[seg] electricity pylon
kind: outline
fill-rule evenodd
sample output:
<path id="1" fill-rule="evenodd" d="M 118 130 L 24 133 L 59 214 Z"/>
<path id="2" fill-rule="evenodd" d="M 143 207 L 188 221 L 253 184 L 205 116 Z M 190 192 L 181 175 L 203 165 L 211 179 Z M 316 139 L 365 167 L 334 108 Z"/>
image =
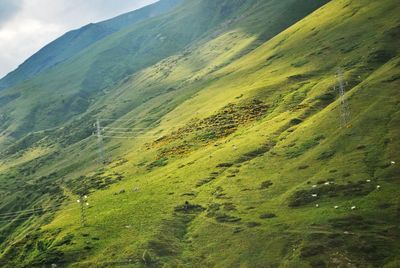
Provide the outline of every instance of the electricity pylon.
<path id="1" fill-rule="evenodd" d="M 96 128 L 97 140 L 98 146 L 99 162 L 103 164 L 106 164 L 107 161 L 105 157 L 104 148 L 103 139 L 101 129 L 100 121 L 101 120 L 97 119 L 96 124 Z"/>
<path id="2" fill-rule="evenodd" d="M 81 225 L 82 227 L 86 227 L 87 226 L 86 209 L 86 207 L 90 204 L 87 201 L 87 197 L 86 195 L 84 196 L 80 196 L 78 200 L 77 201 L 80 205 L 80 213 Z"/>
<path id="3" fill-rule="evenodd" d="M 347 127 L 347 128 L 351 127 L 350 122 L 350 111 L 348 103 L 345 94 L 345 87 L 343 74 L 341 70 L 342 69 L 338 69 L 337 75 L 339 91 L 340 111 L 340 123 L 341 127 Z"/>

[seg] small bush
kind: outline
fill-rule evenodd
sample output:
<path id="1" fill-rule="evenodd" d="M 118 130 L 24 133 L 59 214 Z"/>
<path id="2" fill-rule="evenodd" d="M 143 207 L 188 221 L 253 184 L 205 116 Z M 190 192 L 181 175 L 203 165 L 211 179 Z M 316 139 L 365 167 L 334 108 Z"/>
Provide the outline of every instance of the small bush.
<path id="1" fill-rule="evenodd" d="M 265 180 L 267 181 L 262 182 L 260 186 L 260 189 L 267 189 L 274 184 L 269 180 Z"/>
<path id="2" fill-rule="evenodd" d="M 295 192 L 293 196 L 291 198 L 289 202 L 289 207 L 296 207 L 308 204 L 313 202 L 319 199 L 319 196 L 315 197 L 314 197 L 311 195 L 313 194 L 306 190 L 302 190 Z"/>
<path id="3" fill-rule="evenodd" d="M 336 152 L 333 150 L 329 150 L 331 151 L 326 151 L 320 154 L 317 158 L 317 160 L 325 160 L 330 158 L 334 156 Z"/>
<path id="4" fill-rule="evenodd" d="M 304 170 L 310 167 L 308 166 L 310 165 L 302 165 L 297 168 L 300 170 Z"/>
<path id="5" fill-rule="evenodd" d="M 249 222 L 245 225 L 247 225 L 247 227 L 252 228 L 256 227 L 261 226 L 261 223 L 255 222 Z"/>
<path id="6" fill-rule="evenodd" d="M 241 227 L 235 227 L 233 232 L 234 234 L 242 232 L 244 229 Z"/>
<path id="7" fill-rule="evenodd" d="M 234 166 L 233 165 L 233 163 L 221 163 L 216 166 L 218 168 L 226 168 Z"/>
<path id="8" fill-rule="evenodd" d="M 201 180 L 196 183 L 196 187 L 200 187 L 211 182 L 212 181 L 216 179 L 216 178 L 211 176 L 211 177 L 206 178 Z"/>
<path id="9" fill-rule="evenodd" d="M 200 205 L 195 204 L 191 204 L 187 201 L 182 205 L 176 206 L 174 210 L 176 212 L 189 213 L 200 212 L 204 210 L 204 208 Z"/>
<path id="10" fill-rule="evenodd" d="M 237 210 L 235 205 L 232 203 L 224 203 L 223 205 L 223 209 L 226 211 L 235 211 Z"/>
<path id="11" fill-rule="evenodd" d="M 301 67 L 307 64 L 308 62 L 309 64 L 309 60 L 305 59 L 301 59 L 303 60 L 300 60 L 296 62 L 291 64 L 291 66 L 295 67 L 296 68 Z"/>
<path id="12" fill-rule="evenodd" d="M 166 166 L 168 163 L 168 158 L 164 157 L 161 158 L 149 164 L 147 167 L 148 170 L 154 169 L 154 168 Z"/>
<path id="13" fill-rule="evenodd" d="M 323 254 L 325 250 L 324 246 L 320 245 L 310 245 L 302 248 L 301 251 L 300 255 L 302 258 L 306 258 L 318 255 Z"/>
<path id="14" fill-rule="evenodd" d="M 290 125 L 293 125 L 291 126 L 301 124 L 303 121 L 304 120 L 297 118 L 295 118 L 290 121 Z"/>
<path id="15" fill-rule="evenodd" d="M 223 222 L 232 223 L 236 222 L 241 221 L 241 218 L 233 216 L 223 213 L 217 213 L 215 217 L 215 219 L 219 222 Z"/>
<path id="16" fill-rule="evenodd" d="M 252 160 L 253 159 L 261 156 L 268 152 L 274 147 L 276 143 L 272 142 L 267 144 L 266 144 L 257 149 L 251 151 L 246 153 L 239 157 L 239 159 L 235 162 L 240 163 L 241 163 Z"/>
<path id="17" fill-rule="evenodd" d="M 277 217 L 276 214 L 272 213 L 265 213 L 260 215 L 260 219 L 269 219 Z"/>

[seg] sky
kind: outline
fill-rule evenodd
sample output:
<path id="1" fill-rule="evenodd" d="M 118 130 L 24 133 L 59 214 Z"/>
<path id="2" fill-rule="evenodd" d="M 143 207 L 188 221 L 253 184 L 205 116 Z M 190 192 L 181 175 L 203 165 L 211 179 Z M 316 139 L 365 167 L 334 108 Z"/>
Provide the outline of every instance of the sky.
<path id="1" fill-rule="evenodd" d="M 158 0 L 0 0 L 0 78 L 16 68 L 24 61 L 44 46 L 68 31 L 78 28 L 92 22 L 98 22 L 139 8 L 157 1 Z"/>

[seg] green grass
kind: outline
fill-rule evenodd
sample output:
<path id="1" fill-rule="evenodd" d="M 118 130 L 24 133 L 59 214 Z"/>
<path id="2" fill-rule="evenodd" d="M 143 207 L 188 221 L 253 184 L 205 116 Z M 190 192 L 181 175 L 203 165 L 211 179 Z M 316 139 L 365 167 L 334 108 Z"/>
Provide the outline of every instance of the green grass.
<path id="1" fill-rule="evenodd" d="M 63 261 L 69 267 L 97 267 L 115 261 L 134 267 L 190 266 L 213 267 L 323 267 L 352 265 L 356 267 L 396 267 L 399 261 L 398 192 L 399 108 L 398 95 L 400 58 L 395 43 L 399 25 L 397 2 L 388 0 L 359 2 L 338 0 L 333 1 L 253 50 L 241 53 L 260 36 L 245 30 L 251 18 L 220 33 L 217 37 L 192 44 L 187 50 L 143 69 L 96 100 L 89 110 L 103 117 L 117 117 L 137 120 L 112 122 L 113 127 L 151 127 L 152 131 L 130 140 L 105 139 L 105 148 L 111 162 L 104 167 L 95 162 L 97 150 L 95 137 L 90 137 L 76 142 L 72 134 L 75 127 L 83 123 L 90 133 L 89 114 L 75 122 L 70 122 L 70 128 L 46 135 L 25 153 L 4 156 L 0 169 L 4 175 L 1 180 L 9 183 L 1 195 L 7 205 L 15 203 L 6 191 L 26 187 L 41 177 L 39 188 L 44 190 L 53 180 L 49 174 L 55 171 L 62 192 L 40 198 L 27 197 L 26 204 L 33 200 L 39 205 L 54 203 L 55 196 L 64 198 L 64 205 L 55 211 L 16 226 L 0 225 L 7 238 L 2 242 L 0 260 L 10 267 Z M 255 100 L 263 101 L 267 108 L 262 116 L 236 127 L 234 132 L 221 136 L 193 129 L 197 122 L 209 122 L 231 107 L 238 119 L 245 104 Z M 335 75 L 338 67 L 343 67 L 347 91 L 346 95 L 351 111 L 351 128 L 340 128 L 339 102 L 333 88 L 336 83 Z M 83 188 L 88 189 L 87 227 L 81 227 L 77 194 Z M 186 146 L 184 150 L 162 158 L 165 151 L 182 144 Z M 175 137 L 180 131 L 184 134 L 177 139 L 156 141 L 160 136 Z M 3 208 L 2 212 L 15 211 L 19 208 Z M 11 174 L 17 177 L 26 176 L 25 180 L 10 178 Z M 60 153 L 49 158 L 55 150 Z M 108 184 L 105 178 L 113 178 Z"/>

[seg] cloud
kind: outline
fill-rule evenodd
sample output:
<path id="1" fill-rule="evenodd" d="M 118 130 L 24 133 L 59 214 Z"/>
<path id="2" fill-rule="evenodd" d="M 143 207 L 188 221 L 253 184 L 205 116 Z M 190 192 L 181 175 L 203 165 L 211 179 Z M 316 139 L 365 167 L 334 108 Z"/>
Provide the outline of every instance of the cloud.
<path id="1" fill-rule="evenodd" d="M 44 46 L 68 31 L 74 29 L 78 28 L 92 22 L 96 22 L 117 16 L 117 15 L 134 10 L 149 4 L 156 2 L 155 0 L 66 0 L 0 0 L 0 78 L 14 69 L 25 60 Z"/>
<path id="2" fill-rule="evenodd" d="M 22 1 L 23 0 L 0 0 L 0 28 L 1 28 L 3 24 L 11 18 L 21 9 Z"/>

